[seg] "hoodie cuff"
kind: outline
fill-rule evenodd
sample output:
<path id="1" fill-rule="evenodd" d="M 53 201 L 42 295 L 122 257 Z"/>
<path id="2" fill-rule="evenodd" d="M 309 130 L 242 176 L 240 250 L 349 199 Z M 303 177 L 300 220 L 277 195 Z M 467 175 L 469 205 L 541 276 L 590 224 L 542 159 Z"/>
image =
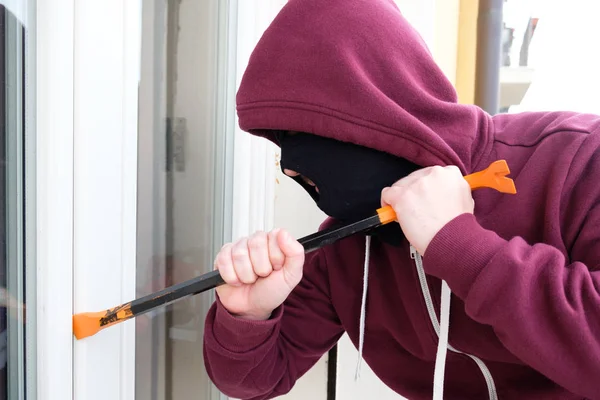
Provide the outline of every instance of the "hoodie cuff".
<path id="1" fill-rule="evenodd" d="M 503 239 L 493 232 L 485 229 L 479 224 L 473 214 L 467 213 L 458 216 L 445 225 L 434 237 L 427 248 L 423 257 L 423 265 L 425 272 L 447 282 L 449 286 L 456 295 L 464 300 L 467 296 L 471 287 L 481 272 L 505 243 Z"/>
<path id="2" fill-rule="evenodd" d="M 274 338 L 283 313 L 283 304 L 273 311 L 271 316 L 268 320 L 260 321 L 242 319 L 234 316 L 225 308 L 218 297 L 216 295 L 216 313 L 213 325 L 213 334 L 215 339 L 219 345 L 228 351 L 234 353 L 241 353 L 248 352 L 257 348 L 269 341 L 269 339 Z"/>

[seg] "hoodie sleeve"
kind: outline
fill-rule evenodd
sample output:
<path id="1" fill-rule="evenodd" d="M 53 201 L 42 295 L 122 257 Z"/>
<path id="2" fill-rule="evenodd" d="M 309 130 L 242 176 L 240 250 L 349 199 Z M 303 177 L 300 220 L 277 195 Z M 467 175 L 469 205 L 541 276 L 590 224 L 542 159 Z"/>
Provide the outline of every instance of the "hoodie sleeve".
<path id="1" fill-rule="evenodd" d="M 207 373 L 217 388 L 230 397 L 241 399 L 269 399 L 289 392 L 297 380 L 315 364 L 325 352 L 335 345 L 344 332 L 330 300 L 327 272 L 323 267 L 321 251 L 308 254 L 305 264 L 302 280 L 282 305 L 274 311 L 271 318 L 266 321 L 251 321 L 239 319 L 231 315 L 217 299 L 210 309 L 206 318 L 204 340 L 204 356 Z"/>
<path id="2" fill-rule="evenodd" d="M 543 244 L 530 245 L 518 236 L 507 241 L 495 233 L 481 227 L 472 214 L 460 215 L 444 227 L 433 239 L 424 256 L 424 267 L 426 272 L 446 281 L 454 294 L 463 300 L 469 316 L 480 323 L 492 326 L 503 345 L 525 363 L 558 384 L 574 393 L 591 398 L 598 395 L 598 379 L 600 373 L 600 244 L 597 231 L 600 224 L 600 205 L 589 212 L 572 248 L 579 254 L 570 261 L 556 248 Z"/>

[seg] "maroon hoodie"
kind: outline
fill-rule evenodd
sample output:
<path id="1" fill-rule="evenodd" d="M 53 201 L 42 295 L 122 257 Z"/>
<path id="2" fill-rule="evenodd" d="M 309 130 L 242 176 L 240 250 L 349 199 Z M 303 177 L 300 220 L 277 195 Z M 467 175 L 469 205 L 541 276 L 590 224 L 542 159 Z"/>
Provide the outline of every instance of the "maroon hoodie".
<path id="1" fill-rule="evenodd" d="M 518 193 L 510 196 L 486 188 L 474 192 L 475 213 L 456 217 L 435 236 L 422 259 L 417 253 L 412 259 L 409 243 L 396 248 L 374 240 L 368 249 L 364 236 L 357 235 L 307 255 L 303 280 L 267 322 L 236 319 L 217 300 L 206 317 L 204 355 L 209 376 L 221 391 L 235 398 L 264 399 L 284 394 L 346 331 L 354 344 L 359 348 L 361 305 L 366 292 L 363 358 L 379 378 L 394 391 L 410 399 L 431 399 L 438 336 L 434 325 L 439 318 L 441 281 L 446 281 L 452 291 L 449 331 L 450 352 L 446 356 L 444 399 L 600 399 L 600 151 L 600 116 L 567 113 L 531 113 L 491 116 L 474 106 L 457 104 L 456 92 L 435 63 L 423 42 L 391 0 L 290 0 L 266 31 L 252 55 L 237 97 L 240 127 L 246 131 L 274 140 L 269 130 L 302 131 L 385 151 L 424 166 L 454 164 L 467 174 L 484 168 L 499 158 L 508 161 Z M 369 252 L 368 281 L 363 281 L 365 253 Z"/>

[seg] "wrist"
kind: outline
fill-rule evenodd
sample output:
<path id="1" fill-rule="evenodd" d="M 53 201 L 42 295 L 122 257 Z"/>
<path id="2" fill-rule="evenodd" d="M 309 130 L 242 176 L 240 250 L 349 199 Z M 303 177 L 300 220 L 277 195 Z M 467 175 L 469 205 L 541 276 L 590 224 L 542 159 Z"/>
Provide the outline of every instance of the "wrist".
<path id="1" fill-rule="evenodd" d="M 256 312 L 252 311 L 250 312 L 236 313 L 230 312 L 232 316 L 236 318 L 245 320 L 254 321 L 264 321 L 269 320 L 272 314 L 272 311 L 268 312 L 262 312 L 258 311 Z"/>
<path id="2" fill-rule="evenodd" d="M 207 316 L 206 321 L 207 321 L 205 337 L 211 337 L 217 345 L 218 349 L 224 349 L 230 352 L 237 353 L 243 353 L 256 350 L 263 345 L 270 346 L 268 343 L 274 343 L 277 339 L 283 312 L 283 305 L 273 311 L 269 319 L 265 321 L 255 321 L 238 318 L 231 314 L 225 307 L 217 296 L 215 303 L 216 303 Z"/>
<path id="3" fill-rule="evenodd" d="M 470 213 L 465 213 L 456 217 L 442 228 L 434 237 L 430 243 L 425 256 L 425 272 L 440 279 L 446 280 L 455 294 L 464 299 L 480 273 L 506 242 L 496 233 L 486 229 L 481 226 L 474 215 Z"/>

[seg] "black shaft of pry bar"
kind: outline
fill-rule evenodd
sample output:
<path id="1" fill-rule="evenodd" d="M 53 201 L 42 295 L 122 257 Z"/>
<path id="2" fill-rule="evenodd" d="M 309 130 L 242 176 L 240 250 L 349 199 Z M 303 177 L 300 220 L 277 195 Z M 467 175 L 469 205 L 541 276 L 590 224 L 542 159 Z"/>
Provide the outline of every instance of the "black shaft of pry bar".
<path id="1" fill-rule="evenodd" d="M 160 306 L 164 306 L 185 297 L 198 294 L 208 290 L 212 289 L 225 283 L 218 270 L 214 270 L 199 277 L 176 284 L 156 292 L 132 301 L 131 308 L 134 317 L 152 310 Z M 349 224 L 331 228 L 309 235 L 298 240 L 305 249 L 305 253 L 309 253 L 339 240 L 357 233 L 367 231 L 381 225 L 379 215 L 375 214 L 362 220 Z"/>

